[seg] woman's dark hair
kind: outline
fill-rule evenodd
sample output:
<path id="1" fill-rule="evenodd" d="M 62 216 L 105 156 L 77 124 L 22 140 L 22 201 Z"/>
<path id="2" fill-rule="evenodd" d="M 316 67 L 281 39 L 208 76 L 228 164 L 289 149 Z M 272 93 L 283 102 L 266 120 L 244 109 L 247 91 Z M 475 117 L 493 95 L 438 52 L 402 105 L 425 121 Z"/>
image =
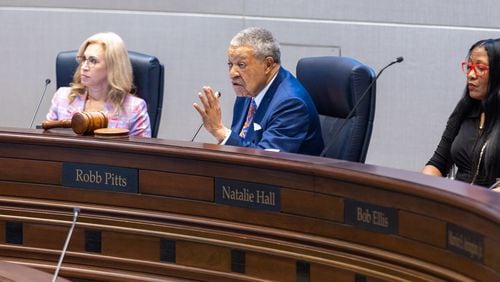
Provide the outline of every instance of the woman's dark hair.
<path id="1" fill-rule="evenodd" d="M 485 152 L 485 169 L 489 178 L 488 180 L 491 184 L 495 182 L 497 176 L 500 175 L 500 114 L 498 113 L 500 110 L 500 39 L 490 40 L 490 41 L 487 47 L 485 47 L 488 55 L 489 65 L 489 84 L 487 97 L 483 102 L 486 119 L 484 135 L 488 142 Z"/>
<path id="2" fill-rule="evenodd" d="M 500 175 L 500 116 L 498 112 L 500 108 L 500 39 L 487 39 L 479 41 L 472 45 L 468 52 L 467 59 L 468 60 L 472 51 L 478 47 L 484 47 L 488 55 L 489 69 L 489 78 L 487 92 L 487 97 L 482 101 L 477 100 L 470 97 L 468 87 L 465 87 L 464 94 L 452 113 L 447 125 L 454 129 L 453 135 L 456 136 L 460 128 L 460 125 L 466 116 L 474 110 L 480 109 L 485 112 L 485 122 L 483 131 L 478 144 L 483 144 L 488 141 L 484 154 L 484 170 L 486 173 L 488 183 L 494 183 L 497 175 Z M 478 162 L 482 145 L 474 149 L 473 156 L 473 161 Z"/>

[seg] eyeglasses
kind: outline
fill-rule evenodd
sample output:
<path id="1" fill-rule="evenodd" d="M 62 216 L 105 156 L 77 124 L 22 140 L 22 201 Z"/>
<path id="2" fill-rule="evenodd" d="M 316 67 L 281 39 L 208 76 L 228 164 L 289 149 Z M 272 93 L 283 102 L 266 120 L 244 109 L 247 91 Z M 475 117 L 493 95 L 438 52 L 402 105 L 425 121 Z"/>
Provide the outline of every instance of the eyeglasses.
<path id="1" fill-rule="evenodd" d="M 461 64 L 462 68 L 462 71 L 467 75 L 469 75 L 470 71 L 474 71 L 475 75 L 478 77 L 480 77 L 484 75 L 489 71 L 489 67 L 487 65 L 481 64 L 476 64 L 468 62 L 463 61 Z"/>
<path id="2" fill-rule="evenodd" d="M 91 68 L 95 66 L 99 61 L 98 59 L 92 56 L 91 56 L 87 58 L 84 56 L 77 56 L 76 59 L 77 62 L 81 65 L 86 62 L 88 67 Z"/>

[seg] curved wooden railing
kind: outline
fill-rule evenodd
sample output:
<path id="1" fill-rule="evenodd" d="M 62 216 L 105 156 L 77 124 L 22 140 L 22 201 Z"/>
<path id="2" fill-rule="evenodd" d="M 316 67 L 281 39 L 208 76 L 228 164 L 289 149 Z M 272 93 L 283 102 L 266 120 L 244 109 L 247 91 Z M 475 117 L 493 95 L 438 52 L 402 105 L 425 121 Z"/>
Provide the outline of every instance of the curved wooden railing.
<path id="1" fill-rule="evenodd" d="M 500 195 L 485 189 L 446 179 L 426 176 L 412 172 L 330 159 L 225 146 L 156 139 L 135 138 L 108 140 L 77 136 L 66 132 L 0 128 L 0 259 L 53 272 L 72 221 L 73 207 L 80 207 L 81 213 L 60 273 L 63 277 L 116 281 L 155 281 L 169 279 L 236 281 L 274 280 L 281 281 L 433 281 L 495 281 L 500 279 Z M 135 191 L 112 191 L 92 183 L 72 182 L 68 174 L 88 170 L 97 174 L 112 168 L 110 180 L 121 185 L 129 171 L 137 177 Z M 254 198 L 260 195 L 262 200 L 259 204 Z"/>

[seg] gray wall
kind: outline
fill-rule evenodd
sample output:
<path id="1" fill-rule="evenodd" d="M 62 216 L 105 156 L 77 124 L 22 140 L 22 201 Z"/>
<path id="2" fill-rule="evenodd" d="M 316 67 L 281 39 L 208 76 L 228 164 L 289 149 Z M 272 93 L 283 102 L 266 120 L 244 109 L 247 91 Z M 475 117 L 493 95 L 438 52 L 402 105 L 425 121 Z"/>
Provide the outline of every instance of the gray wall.
<path id="1" fill-rule="evenodd" d="M 90 0 L 74 1 L 52 0 L 0 0 L 0 35 L 1 43 L 0 83 L 2 87 L 0 106 L 0 126 L 28 128 L 43 89 L 45 78 L 52 80 L 36 118 L 35 124 L 42 122 L 50 104 L 50 98 L 55 89 L 55 57 L 58 51 L 76 49 L 85 38 L 98 31 L 113 31 L 122 36 L 130 50 L 156 55 L 166 67 L 166 83 L 163 114 L 158 137 L 167 139 L 190 140 L 201 121 L 191 104 L 197 101 L 196 94 L 204 84 L 223 91 L 223 120 L 230 125 L 234 95 L 227 77 L 226 52 L 228 42 L 237 31 L 249 26 L 262 26 L 271 30 L 282 44 L 284 67 L 294 72 L 299 57 L 332 54 L 353 57 L 371 66 L 377 71 L 398 56 L 404 56 L 404 62 L 385 71 L 377 85 L 377 109 L 372 139 L 366 163 L 418 171 L 431 155 L 439 140 L 447 118 L 460 96 L 465 85 L 465 78 L 458 68 L 471 44 L 481 38 L 500 37 L 500 18 L 496 15 L 500 8 L 500 2 L 494 0 L 482 1 L 481 5 L 471 1 L 391 0 L 366 1 L 346 0 L 289 1 L 263 0 L 213 0 L 205 1 L 183 0 L 122 0 L 102 1 Z M 214 142 L 206 132 L 201 132 L 196 141 Z"/>

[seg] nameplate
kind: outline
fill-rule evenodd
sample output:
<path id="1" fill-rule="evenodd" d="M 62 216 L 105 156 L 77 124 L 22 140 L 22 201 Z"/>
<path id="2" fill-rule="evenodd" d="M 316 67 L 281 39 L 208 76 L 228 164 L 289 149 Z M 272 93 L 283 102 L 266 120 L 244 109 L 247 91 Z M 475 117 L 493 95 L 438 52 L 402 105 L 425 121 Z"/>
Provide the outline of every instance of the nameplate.
<path id="1" fill-rule="evenodd" d="M 484 240 L 483 236 L 479 234 L 452 224 L 447 223 L 447 249 L 476 261 L 482 262 L 484 254 Z"/>
<path id="2" fill-rule="evenodd" d="M 344 223 L 381 233 L 390 234 L 398 234 L 398 213 L 397 209 L 380 206 L 366 203 L 349 199 L 344 199 Z"/>
<path id="3" fill-rule="evenodd" d="M 232 180 L 220 178 L 215 178 L 215 203 L 247 208 L 279 212 L 281 210 L 280 189 L 274 186 L 256 183 Z"/>
<path id="4" fill-rule="evenodd" d="M 137 169 L 126 168 L 110 166 L 79 163 L 70 163 L 64 162 L 62 170 L 62 184 L 65 186 L 116 192 L 138 193 L 138 173 Z"/>

